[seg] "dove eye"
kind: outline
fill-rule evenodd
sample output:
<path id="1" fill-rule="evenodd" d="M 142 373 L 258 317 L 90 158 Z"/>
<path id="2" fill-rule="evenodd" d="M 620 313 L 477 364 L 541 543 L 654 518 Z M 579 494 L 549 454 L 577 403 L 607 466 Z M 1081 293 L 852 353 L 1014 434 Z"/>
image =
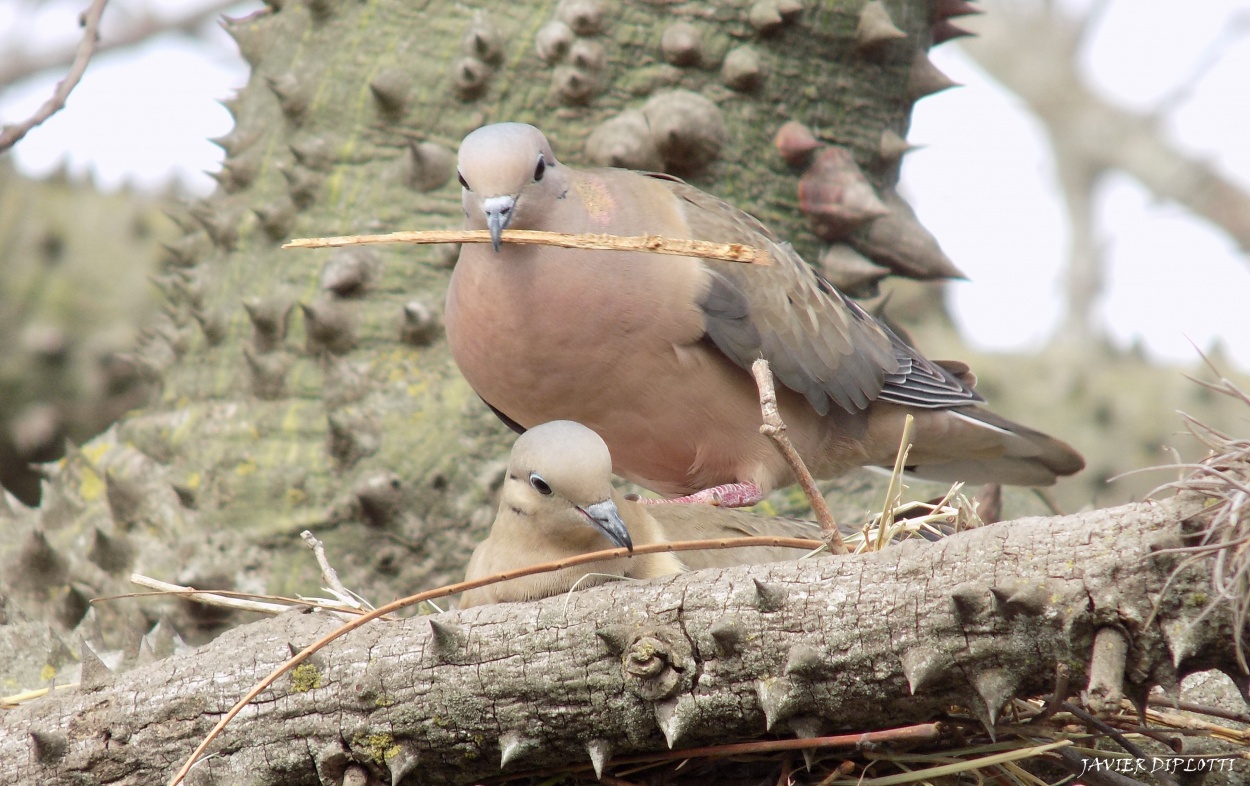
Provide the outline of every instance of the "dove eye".
<path id="1" fill-rule="evenodd" d="M 463 175 L 457 169 L 457 176 L 460 184 L 464 189 L 468 190 L 472 190 Z"/>
<path id="2" fill-rule="evenodd" d="M 536 473 L 531 473 L 529 480 L 531 486 L 541 494 L 545 496 L 552 494 L 552 490 L 548 483 L 539 475 Z"/>
<path id="3" fill-rule="evenodd" d="M 546 168 L 545 160 L 541 154 L 538 159 L 534 173 L 534 181 L 542 181 Z"/>

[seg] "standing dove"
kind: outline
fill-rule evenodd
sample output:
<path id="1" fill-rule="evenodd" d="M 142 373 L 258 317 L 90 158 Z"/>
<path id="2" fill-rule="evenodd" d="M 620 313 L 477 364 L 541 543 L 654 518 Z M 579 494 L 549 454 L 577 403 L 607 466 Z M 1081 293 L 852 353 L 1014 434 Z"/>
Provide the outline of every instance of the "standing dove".
<path id="1" fill-rule="evenodd" d="M 612 459 L 604 441 L 590 429 L 570 421 L 552 421 L 528 430 L 514 444 L 502 490 L 499 510 L 488 538 L 477 546 L 468 564 L 466 580 L 599 550 L 681 540 L 718 539 L 765 536 L 819 539 L 819 528 L 810 522 L 753 516 L 740 511 L 704 505 L 647 505 L 622 499 L 610 483 Z M 639 555 L 528 576 L 467 591 L 463 595 L 459 607 L 535 599 L 606 582 L 613 576 L 643 579 L 695 569 L 798 559 L 806 550 L 780 547 L 746 547 L 742 548 Z"/>
<path id="2" fill-rule="evenodd" d="M 907 413 L 916 417 L 908 471 L 931 479 L 1046 486 L 1083 468 L 1083 458 L 1067 444 L 986 411 L 963 364 L 930 362 L 819 275 L 754 217 L 671 176 L 618 169 L 575 169 L 558 162 L 542 132 L 528 124 L 504 123 L 479 128 L 464 139 L 457 158 L 467 228 L 490 230 L 493 244 L 464 244 L 449 286 L 445 321 L 450 347 L 461 371 L 481 398 L 517 431 L 554 419 L 578 420 L 599 434 L 609 446 L 617 474 L 664 495 L 689 495 L 730 505 L 749 504 L 777 485 L 793 482 L 791 471 L 769 440 L 760 434 L 758 392 L 748 368 L 757 357 L 768 360 L 778 382 L 778 403 L 791 440 L 815 477 L 831 477 L 858 466 L 892 466 Z M 774 262 L 768 266 L 634 252 L 578 250 L 500 242 L 504 229 L 661 236 L 750 245 L 770 252 Z"/>

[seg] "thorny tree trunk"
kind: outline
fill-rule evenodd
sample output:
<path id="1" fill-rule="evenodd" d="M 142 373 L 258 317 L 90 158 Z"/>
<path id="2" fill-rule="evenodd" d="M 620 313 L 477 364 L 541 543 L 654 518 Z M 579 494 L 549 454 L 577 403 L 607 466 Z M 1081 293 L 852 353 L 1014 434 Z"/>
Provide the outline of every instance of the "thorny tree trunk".
<path id="1" fill-rule="evenodd" d="M 454 248 L 411 247 L 333 252 L 282 251 L 279 244 L 290 237 L 459 226 L 462 220 L 453 151 L 468 130 L 495 120 L 532 121 L 547 130 L 563 160 L 671 168 L 771 222 L 815 260 L 826 247 L 867 285 L 892 268 L 923 277 L 941 274 L 950 264 L 892 191 L 912 101 L 946 85 L 924 56 L 939 8 L 914 0 L 868 15 L 859 1 L 655 4 L 577 0 L 482 4 L 312 0 L 282 3 L 226 25 L 253 69 L 249 85 L 227 103 L 237 127 L 218 142 L 227 153 L 217 193 L 179 214 L 186 235 L 172 243 L 158 283 L 168 302 L 132 358 L 159 396 L 51 470 L 41 509 L 0 513 L 11 536 L 0 540 L 0 589 L 30 615 L 82 633 L 103 650 L 133 654 L 137 639 L 161 614 L 194 643 L 206 640 L 229 620 L 188 607 L 86 606 L 90 597 L 125 592 L 131 570 L 195 586 L 293 594 L 313 591 L 320 580 L 296 533 L 310 527 L 324 539 L 347 585 L 378 602 L 456 578 L 493 513 L 485 504 L 502 471 L 507 433 L 459 377 L 441 336 L 439 318 Z M 838 224 L 845 241 L 831 245 L 811 235 L 796 195 L 808 159 L 791 144 L 789 165 L 771 141 L 789 119 L 809 125 L 820 144 L 849 149 L 828 179 L 810 184 L 807 208 Z M 45 664 L 60 669 L 77 646 L 73 636 Z"/>
<path id="2" fill-rule="evenodd" d="M 906 723 L 934 717 L 955 704 L 988 721 L 1016 694 L 1051 690 L 1057 663 L 1071 667 L 1073 690 L 1084 686 L 1095 638 L 1108 629 L 1127 640 L 1127 658 L 1093 650 L 1093 661 L 1111 679 L 1093 691 L 1111 706 L 1118 704 L 1122 674 L 1125 694 L 1140 702 L 1155 683 L 1175 688 L 1179 678 L 1201 668 L 1236 672 L 1232 616 L 1224 605 L 1195 625 L 1210 588 L 1210 563 L 1202 559 L 1175 573 L 1178 559 L 1157 550 L 1178 546 L 1197 526 L 1203 500 L 1192 495 L 1055 519 L 1026 519 L 979 529 L 932 544 L 911 543 L 874 554 L 690 574 L 645 584 L 594 589 L 533 604 L 503 605 L 368 626 L 316 654 L 296 679 L 284 677 L 228 728 L 212 749 L 228 754 L 202 762 L 190 783 L 318 784 L 342 782 L 348 766 L 370 771 L 370 783 L 468 782 L 503 770 L 586 765 L 637 752 L 754 738 L 764 733 L 809 735 Z M 294 613 L 229 632 L 198 651 L 115 676 L 92 666 L 82 687 L 7 713 L 0 743 L 0 783 L 164 783 L 216 719 L 261 676 L 335 624 L 314 615 Z"/>

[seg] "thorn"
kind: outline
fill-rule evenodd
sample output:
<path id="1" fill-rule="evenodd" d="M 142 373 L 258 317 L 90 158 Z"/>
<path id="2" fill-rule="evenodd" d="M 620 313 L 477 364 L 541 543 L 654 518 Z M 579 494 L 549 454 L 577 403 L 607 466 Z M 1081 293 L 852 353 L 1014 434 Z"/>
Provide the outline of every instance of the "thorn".
<path id="1" fill-rule="evenodd" d="M 686 90 L 671 90 L 654 94 L 643 106 L 642 110 L 667 171 L 679 175 L 697 173 L 719 157 L 728 140 L 728 128 L 724 113 L 716 104 L 701 94 Z"/>
<path id="2" fill-rule="evenodd" d="M 914 58 L 909 72 L 906 93 L 908 100 L 914 103 L 920 99 L 959 85 L 948 77 L 937 68 L 922 50 Z"/>
<path id="3" fill-rule="evenodd" d="M 916 148 L 891 129 L 885 129 L 882 133 L 879 145 L 879 154 L 884 161 L 892 165 L 896 163 L 902 156 Z"/>
<path id="4" fill-rule="evenodd" d="M 50 766 L 56 764 L 66 755 L 68 748 L 68 738 L 64 734 L 57 732 L 45 732 L 30 730 L 30 734 L 34 756 L 40 763 Z"/>
<path id="5" fill-rule="evenodd" d="M 614 655 L 618 656 L 624 653 L 633 643 L 636 637 L 633 630 L 623 625 L 608 625 L 595 631 L 596 635 L 601 639 L 609 651 Z"/>
<path id="6" fill-rule="evenodd" d="M 401 340 L 408 345 L 418 347 L 427 346 L 433 342 L 437 336 L 440 324 L 432 308 L 418 300 L 410 300 L 403 306 L 400 333 Z"/>
<path id="7" fill-rule="evenodd" d="M 391 522 L 402 508 L 404 501 L 404 490 L 402 482 L 394 472 L 382 471 L 364 477 L 353 486 L 352 492 L 359 503 L 364 517 L 372 526 L 381 527 Z"/>
<path id="8" fill-rule="evenodd" d="M 39 529 L 32 529 L 29 533 L 18 557 L 13 564 L 21 584 L 28 587 L 50 589 L 63 584 L 68 574 L 68 561 L 54 550 L 47 540 L 45 533 Z"/>
<path id="9" fill-rule="evenodd" d="M 475 57 L 465 57 L 460 59 L 453 65 L 452 75 L 453 88 L 456 95 L 461 101 L 470 101 L 480 96 L 487 86 L 491 73 L 490 66 Z"/>
<path id="10" fill-rule="evenodd" d="M 933 25 L 931 31 L 932 43 L 933 47 L 958 38 L 965 37 L 977 35 L 946 20 L 938 20 Z"/>
<path id="11" fill-rule="evenodd" d="M 540 746 L 539 740 L 522 737 L 518 732 L 509 732 L 498 738 L 501 751 L 501 759 L 500 768 L 505 769 L 510 764 L 537 750 Z"/>
<path id="12" fill-rule="evenodd" d="M 1148 699 L 1151 689 L 1148 683 L 1141 684 L 1127 683 L 1123 685 L 1123 694 L 1133 705 L 1137 712 L 1140 723 L 1144 726 L 1148 723 L 1146 715 L 1148 704 Z"/>
<path id="13" fill-rule="evenodd" d="M 300 121 L 308 108 L 308 92 L 294 74 L 287 73 L 274 77 L 266 77 L 268 86 L 278 99 L 281 110 L 286 117 L 293 121 Z"/>
<path id="14" fill-rule="evenodd" d="M 1016 693 L 1017 681 L 1010 673 L 1002 669 L 991 668 L 982 671 L 973 678 L 973 687 L 984 702 L 984 707 L 973 706 L 973 708 L 981 718 L 992 738 L 995 736 L 994 727 L 1001 709 Z"/>
<path id="15" fill-rule="evenodd" d="M 883 202 L 890 210 L 889 214 L 858 228 L 848 242 L 857 250 L 876 263 L 885 266 L 900 275 L 920 280 L 966 277 L 944 253 L 934 237 L 920 223 L 912 209 L 894 189 L 888 189 L 880 195 Z"/>
<path id="16" fill-rule="evenodd" d="M 722 64 L 721 73 L 721 78 L 725 85 L 739 92 L 749 92 L 757 88 L 763 81 L 765 74 L 764 64 L 760 54 L 755 48 L 749 45 L 742 45 L 734 48 L 728 52 Z"/>
<path id="17" fill-rule="evenodd" d="M 429 626 L 431 630 L 433 645 L 433 651 L 437 659 L 441 662 L 449 662 L 454 654 L 466 644 L 467 637 L 463 628 L 457 625 L 440 621 L 434 618 L 429 618 Z"/>
<path id="18" fill-rule="evenodd" d="M 144 489 L 140 483 L 110 470 L 105 470 L 104 475 L 107 502 L 111 517 L 120 529 L 126 529 L 138 522 L 140 509 L 145 497 Z"/>
<path id="19" fill-rule="evenodd" d="M 602 779 L 604 770 L 608 764 L 610 760 L 612 752 L 612 745 L 607 740 L 601 739 L 592 739 L 586 745 L 588 754 L 591 760 L 595 773 L 597 779 Z"/>
<path id="20" fill-rule="evenodd" d="M 755 599 L 757 607 L 763 612 L 771 612 L 779 610 L 784 606 L 787 598 L 787 591 L 782 585 L 761 582 L 757 577 L 752 579 L 755 591 Z"/>
<path id="21" fill-rule="evenodd" d="M 323 171 L 330 169 L 336 158 L 337 154 L 332 143 L 325 136 L 315 135 L 296 140 L 288 145 L 291 152 L 296 161 L 312 170 Z"/>
<path id="22" fill-rule="evenodd" d="M 207 235 L 194 231 L 171 243 L 161 243 L 162 248 L 170 254 L 168 262 L 174 266 L 187 268 L 196 266 L 208 250 L 207 246 L 208 240 Z"/>
<path id="23" fill-rule="evenodd" d="M 113 682 L 113 673 L 94 651 L 84 638 L 80 635 L 79 639 L 80 663 L 80 676 L 79 683 L 82 690 L 89 692 L 95 691 L 107 686 Z"/>
<path id="24" fill-rule="evenodd" d="M 283 240 L 287 237 L 294 222 L 295 214 L 295 204 L 283 198 L 282 201 L 268 204 L 253 209 L 253 213 L 257 216 L 259 222 L 266 235 L 273 240 Z"/>
<path id="25" fill-rule="evenodd" d="M 801 716 L 790 719 L 789 725 L 798 739 L 809 739 L 819 736 L 822 730 L 822 721 L 816 716 Z M 810 748 L 804 748 L 800 750 L 804 757 L 806 768 L 810 771 L 815 760 L 816 752 Z"/>
<path id="26" fill-rule="evenodd" d="M 668 25 L 663 31 L 661 41 L 661 50 L 666 61 L 672 65 L 683 67 L 699 65 L 702 59 L 702 30 L 688 22 L 680 21 Z"/>
<path id="27" fill-rule="evenodd" d="M 540 58 L 549 66 L 561 60 L 567 53 L 574 39 L 573 31 L 564 22 L 557 20 L 552 20 L 543 25 L 535 35 L 535 47 Z"/>
<path id="28" fill-rule="evenodd" d="M 860 13 L 856 30 L 856 50 L 866 55 L 881 52 L 888 42 L 907 38 L 907 34 L 896 26 L 882 0 L 873 0 L 864 5 Z"/>
<path id="29" fill-rule="evenodd" d="M 327 417 L 327 451 L 343 469 L 352 467 L 361 459 L 374 454 L 380 449 L 382 437 L 380 424 L 373 418 L 368 415 L 354 412 L 331 412 Z"/>
<path id="30" fill-rule="evenodd" d="M 1038 615 L 1044 612 L 1049 602 L 1049 593 L 1044 583 L 1023 581 L 1009 581 L 1001 585 L 990 587 L 990 592 L 995 601 L 995 605 L 1008 615 L 1021 613 L 1029 615 Z"/>
<path id="31" fill-rule="evenodd" d="M 921 647 L 914 647 L 904 653 L 900 659 L 903 672 L 908 682 L 911 695 L 915 695 L 919 692 L 934 687 L 948 672 L 952 664 L 947 656 L 934 650 Z"/>
<path id="32" fill-rule="evenodd" d="M 580 36 L 591 36 L 602 32 L 606 26 L 607 16 L 603 3 L 599 0 L 561 0 L 556 10 L 556 17 L 563 22 L 575 33 Z"/>
<path id="33" fill-rule="evenodd" d="M 813 152 L 820 148 L 820 144 L 809 127 L 802 123 L 791 120 L 783 124 L 776 133 L 773 140 L 773 144 L 785 161 L 790 165 L 796 167 L 806 166 L 809 162 Z"/>
<path id="34" fill-rule="evenodd" d="M 1173 666 L 1179 673 L 1182 669 L 1182 664 L 1198 656 L 1202 650 L 1205 643 L 1204 637 L 1200 635 L 1198 626 L 1183 619 L 1171 619 L 1160 625 L 1161 630 L 1170 652 Z M 1107 629 L 1101 629 L 1099 634 Z M 1094 644 L 1097 648 L 1097 638 Z"/>
<path id="35" fill-rule="evenodd" d="M 710 627 L 709 632 L 716 645 L 724 655 L 732 655 L 737 651 L 742 635 L 741 626 L 738 620 L 731 616 L 722 616 Z"/>
<path id="36" fill-rule="evenodd" d="M 823 239 L 831 242 L 845 239 L 859 226 L 890 214 L 890 208 L 882 201 L 848 149 L 840 146 L 830 146 L 818 152 L 798 183 L 798 197 L 800 210 L 809 218 L 813 232 Z"/>
<path id="37" fill-rule="evenodd" d="M 184 639 L 169 621 L 162 616 L 148 633 L 144 636 L 143 641 L 149 648 L 153 659 L 160 660 L 183 652 L 189 649 Z"/>
<path id="38" fill-rule="evenodd" d="M 760 0 L 751 6 L 748 12 L 748 23 L 761 35 L 768 35 L 780 28 L 784 20 L 773 0 Z"/>
<path id="39" fill-rule="evenodd" d="M 786 676 L 795 676 L 811 680 L 817 678 L 824 669 L 824 664 L 818 651 L 810 645 L 801 643 L 790 648 L 783 671 Z"/>
<path id="40" fill-rule="evenodd" d="M 357 340 L 354 315 L 346 305 L 339 301 L 328 299 L 321 299 L 308 304 L 301 303 L 300 308 L 304 315 L 306 346 L 308 352 L 315 355 L 325 352 L 335 355 L 345 354 L 355 347 Z"/>
<path id="41" fill-rule="evenodd" d="M 553 90 L 561 99 L 564 104 L 574 106 L 586 104 L 599 88 L 599 81 L 596 74 L 572 65 L 561 65 L 554 70 L 552 80 Z"/>
<path id="42" fill-rule="evenodd" d="M 465 53 L 477 58 L 484 62 L 493 66 L 502 64 L 504 47 L 503 37 L 497 26 L 492 22 L 486 14 L 478 11 L 473 22 L 462 41 L 462 47 Z"/>
<path id="43" fill-rule="evenodd" d="M 411 141 L 408 146 L 402 163 L 403 179 L 407 186 L 418 192 L 424 193 L 436 190 L 449 182 L 455 167 L 455 155 L 441 145 L 429 142 L 419 142 Z"/>
<path id="44" fill-rule="evenodd" d="M 382 111 L 393 119 L 403 115 L 407 109 L 412 89 L 412 79 L 407 71 L 397 68 L 387 68 L 380 71 L 370 83 L 371 93 Z"/>
<path id="45" fill-rule="evenodd" d="M 279 165 L 278 169 L 288 184 L 288 194 L 293 204 L 300 209 L 307 208 L 313 204 L 324 179 L 321 174 L 300 165 L 288 166 Z"/>
<path id="46" fill-rule="evenodd" d="M 250 347 L 244 345 L 242 352 L 249 368 L 250 388 L 252 392 L 259 400 L 278 400 L 284 395 L 285 376 L 291 366 L 291 359 L 286 353 L 274 352 L 259 354 Z"/>
<path id="47" fill-rule="evenodd" d="M 757 698 L 766 720 L 766 731 L 770 731 L 779 723 L 796 714 L 798 710 L 797 702 L 794 697 L 793 683 L 787 676 L 776 678 L 767 678 L 757 682 Z"/>
<path id="48" fill-rule="evenodd" d="M 843 292 L 856 298 L 876 297 L 879 283 L 892 273 L 889 269 L 873 263 L 850 246 L 843 243 L 835 243 L 826 247 L 821 253 L 818 262 L 820 272 L 836 287 Z"/>
<path id="49" fill-rule="evenodd" d="M 381 274 L 382 264 L 380 255 L 375 251 L 366 247 L 338 249 L 323 267 L 320 282 L 322 289 L 331 292 L 339 298 L 361 297 Z"/>
<path id="50" fill-rule="evenodd" d="M 669 749 L 673 749 L 689 732 L 694 718 L 697 714 L 697 709 L 693 698 L 687 697 L 675 698 L 654 703 L 653 710 L 657 724 L 664 735 Z"/>
<path id="51" fill-rule="evenodd" d="M 395 747 L 394 752 L 386 757 L 386 763 L 391 773 L 391 786 L 399 786 L 404 779 L 416 770 L 420 760 L 418 748 L 409 741 L 399 742 Z"/>
<path id="52" fill-rule="evenodd" d="M 952 589 L 950 594 L 956 614 L 964 621 L 976 616 L 984 609 L 987 589 L 984 585 L 978 582 L 964 582 Z"/>
<path id="53" fill-rule="evenodd" d="M 286 336 L 290 316 L 294 303 L 290 298 L 283 296 L 273 296 L 263 299 L 253 297 L 243 300 L 243 306 L 252 324 L 253 330 L 251 342 L 258 353 L 268 353 L 278 348 Z"/>
<path id="54" fill-rule="evenodd" d="M 939 19 L 947 19 L 953 17 L 971 15 L 978 15 L 984 12 L 965 0 L 935 0 L 934 7 L 934 18 Z"/>
<path id="55" fill-rule="evenodd" d="M 585 149 L 586 158 L 597 165 L 655 171 L 661 171 L 665 166 L 646 116 L 640 110 L 626 110 L 603 121 L 595 127 L 587 138 Z"/>

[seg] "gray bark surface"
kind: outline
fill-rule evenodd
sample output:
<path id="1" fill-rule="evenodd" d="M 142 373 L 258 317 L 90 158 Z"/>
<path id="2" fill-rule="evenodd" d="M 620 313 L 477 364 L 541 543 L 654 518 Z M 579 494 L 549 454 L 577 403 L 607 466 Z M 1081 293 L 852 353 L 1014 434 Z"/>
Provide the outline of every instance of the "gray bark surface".
<path id="1" fill-rule="evenodd" d="M 1176 572 L 1177 558 L 1154 551 L 1181 544 L 1203 502 L 1191 496 L 1053 519 L 1026 519 L 985 527 L 931 544 L 908 544 L 873 554 L 694 573 L 646 583 L 597 588 L 532 604 L 506 604 L 438 615 L 443 636 L 432 635 L 431 617 L 372 623 L 319 651 L 295 677 L 285 676 L 233 722 L 209 750 L 219 754 L 198 765 L 188 783 L 318 784 L 340 782 L 347 767 L 359 766 L 381 782 L 467 783 L 499 772 L 502 747 L 511 747 L 507 770 L 588 765 L 587 745 L 605 743 L 612 756 L 793 733 L 792 729 L 863 730 L 933 718 L 955 705 L 987 721 L 1013 696 L 1051 690 L 1057 663 L 1069 666 L 1073 688 L 1083 685 L 1096 632 L 1112 627 L 1128 638 L 1124 693 L 1140 699 L 1156 683 L 1173 688 L 1185 673 L 1214 668 L 1235 671 L 1231 614 L 1218 608 L 1194 626 L 1209 591 L 1209 564 L 1200 560 Z M 165 782 L 218 718 L 259 678 L 335 625 L 314 614 L 293 613 L 233 630 L 191 654 L 176 656 L 7 712 L 0 735 L 0 782 L 136 784 Z"/>

